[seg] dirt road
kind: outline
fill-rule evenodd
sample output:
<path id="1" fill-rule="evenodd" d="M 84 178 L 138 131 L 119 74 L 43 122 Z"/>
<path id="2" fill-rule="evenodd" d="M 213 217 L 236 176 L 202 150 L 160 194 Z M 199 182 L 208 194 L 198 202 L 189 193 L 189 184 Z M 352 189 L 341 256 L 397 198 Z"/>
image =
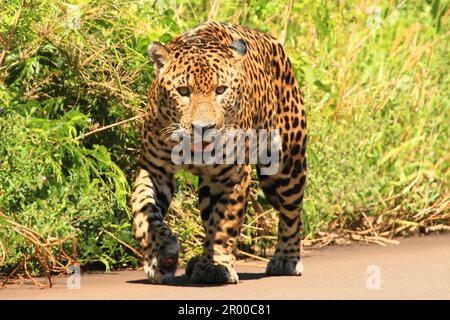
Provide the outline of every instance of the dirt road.
<path id="1" fill-rule="evenodd" d="M 152 285 L 147 282 L 142 271 L 125 271 L 106 274 L 82 274 L 80 278 L 81 289 L 66 289 L 67 278 L 63 277 L 54 279 L 55 284 L 52 289 L 39 289 L 32 285 L 10 285 L 5 289 L 0 289 L 0 299 L 194 299 L 323 299 L 450 299 L 450 234 L 404 239 L 399 239 L 400 244 L 384 247 L 377 245 L 362 245 L 340 246 L 309 250 L 304 259 L 305 274 L 301 277 L 267 277 L 264 273 L 265 263 L 261 261 L 239 262 L 237 266 L 241 282 L 237 285 L 216 286 L 192 284 L 184 274 L 184 269 L 179 269 L 173 285 Z"/>

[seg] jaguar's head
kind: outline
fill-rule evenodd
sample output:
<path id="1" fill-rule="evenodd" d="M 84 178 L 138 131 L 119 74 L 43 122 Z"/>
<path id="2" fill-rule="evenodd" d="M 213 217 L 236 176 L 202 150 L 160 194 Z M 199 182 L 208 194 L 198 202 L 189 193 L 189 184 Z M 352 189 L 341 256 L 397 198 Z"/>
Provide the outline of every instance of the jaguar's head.
<path id="1" fill-rule="evenodd" d="M 155 73 L 150 94 L 150 98 L 155 106 L 156 119 L 164 123 L 164 127 L 171 127 L 175 130 L 183 130 L 192 134 L 196 130 L 221 129 L 227 126 L 233 126 L 241 105 L 242 88 L 245 83 L 242 74 L 242 67 L 247 51 L 247 46 L 245 40 L 237 40 L 226 46 L 212 40 L 207 41 L 196 39 L 186 41 L 182 39 L 164 46 L 156 41 L 148 45 L 148 55 L 154 66 Z"/>

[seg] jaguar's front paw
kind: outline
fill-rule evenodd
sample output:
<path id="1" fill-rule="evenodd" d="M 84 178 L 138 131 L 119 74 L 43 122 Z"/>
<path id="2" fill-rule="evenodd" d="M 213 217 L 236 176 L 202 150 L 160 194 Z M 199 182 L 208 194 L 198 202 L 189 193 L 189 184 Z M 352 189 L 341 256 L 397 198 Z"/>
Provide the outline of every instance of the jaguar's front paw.
<path id="1" fill-rule="evenodd" d="M 203 283 L 228 284 L 237 284 L 239 280 L 237 273 L 234 268 L 222 264 L 204 263 L 198 261 L 197 257 L 190 260 L 191 266 L 187 266 L 186 272 L 191 278 L 192 282 Z"/>
<path id="2" fill-rule="evenodd" d="M 176 239 L 172 237 L 171 241 L 167 242 L 160 247 L 156 251 L 147 253 L 145 258 L 144 265 L 144 269 L 146 274 L 148 278 L 152 283 L 156 283 L 160 284 L 170 282 L 173 278 L 176 271 L 178 259 L 178 243 Z"/>
<path id="3" fill-rule="evenodd" d="M 303 265 L 300 259 L 296 257 L 273 257 L 268 264 L 266 268 L 266 273 L 270 275 L 284 275 L 301 276 L 303 273 Z"/>

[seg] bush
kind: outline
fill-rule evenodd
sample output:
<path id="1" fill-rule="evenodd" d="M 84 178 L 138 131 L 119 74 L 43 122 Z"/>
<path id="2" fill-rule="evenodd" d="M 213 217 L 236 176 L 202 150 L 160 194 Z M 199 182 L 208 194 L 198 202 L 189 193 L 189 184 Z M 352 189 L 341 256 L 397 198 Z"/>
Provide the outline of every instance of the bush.
<path id="1" fill-rule="evenodd" d="M 0 271 L 6 275 L 18 269 L 31 273 L 64 271 L 67 265 L 77 262 L 85 266 L 100 263 L 108 269 L 138 265 L 127 202 L 134 174 L 139 143 L 140 117 L 146 105 L 146 91 L 151 80 L 152 68 L 145 55 L 147 44 L 155 39 L 163 42 L 209 18 L 246 25 L 269 32 L 284 42 L 302 88 L 308 113 L 309 139 L 309 175 L 304 207 L 304 243 L 328 243 L 341 238 L 379 242 L 405 233 L 449 228 L 449 167 L 448 146 L 450 117 L 449 104 L 450 80 L 445 58 L 448 54 L 448 6 L 437 0 L 395 4 L 383 3 L 377 8 L 367 8 L 365 2 L 357 0 L 345 2 L 267 0 L 213 2 L 210 7 L 205 1 L 138 1 L 134 3 L 109 0 L 76 1 L 76 8 L 61 1 L 40 0 L 32 3 L 16 0 L 4 3 L 0 15 L 0 244 Z M 196 204 L 197 178 L 180 171 L 177 177 L 180 186 L 167 219 L 181 241 L 182 260 L 201 251 L 203 231 Z M 258 254 L 272 248 L 276 239 L 277 214 L 268 206 L 256 183 L 252 187 L 252 205 L 248 209 L 240 246 L 243 253 Z"/>

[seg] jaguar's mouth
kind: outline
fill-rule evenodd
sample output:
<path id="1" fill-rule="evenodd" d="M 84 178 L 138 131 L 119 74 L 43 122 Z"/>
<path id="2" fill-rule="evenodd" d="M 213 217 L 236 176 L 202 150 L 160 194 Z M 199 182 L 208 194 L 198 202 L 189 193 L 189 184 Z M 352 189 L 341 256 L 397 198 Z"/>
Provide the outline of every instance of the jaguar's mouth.
<path id="1" fill-rule="evenodd" d="M 195 153 L 210 151 L 212 147 L 212 142 L 206 141 L 202 141 L 195 143 L 191 143 L 191 150 Z"/>

